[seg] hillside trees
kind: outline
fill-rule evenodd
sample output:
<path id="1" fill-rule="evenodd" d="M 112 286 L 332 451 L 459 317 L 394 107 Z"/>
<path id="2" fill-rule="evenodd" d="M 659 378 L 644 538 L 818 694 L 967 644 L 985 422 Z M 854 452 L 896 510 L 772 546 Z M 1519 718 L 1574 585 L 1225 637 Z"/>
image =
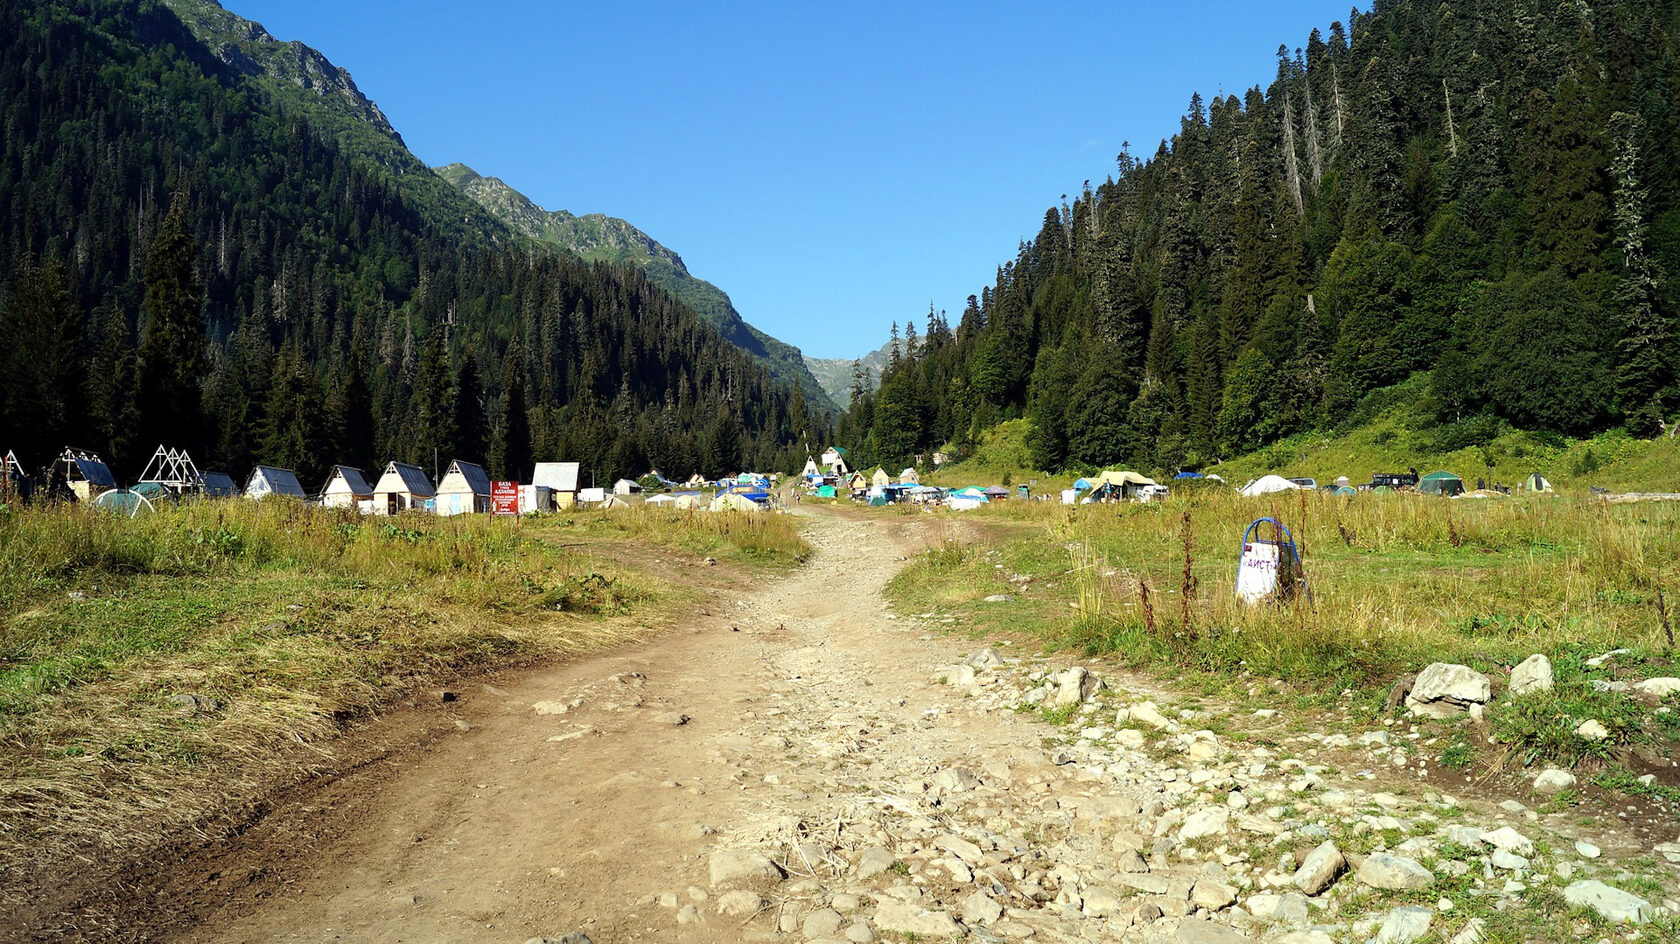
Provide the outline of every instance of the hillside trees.
<path id="1" fill-rule="evenodd" d="M 1680 68 L 1672 6 L 1653 0 L 1620 0 L 1533 16 L 1515 0 L 1472 0 L 1445 6 L 1390 0 L 1308 36 L 1303 50 L 1282 49 L 1270 84 L 1206 101 L 1194 95 L 1174 134 L 1141 160 L 1122 150 L 1112 177 L 1048 212 L 1035 237 L 972 299 L 952 345 L 912 354 L 880 379 L 881 390 L 893 389 L 899 373 L 950 378 L 922 390 L 927 412 L 964 416 L 945 439 L 930 442 L 923 415 L 920 448 L 969 442 L 998 419 L 1027 415 L 1036 462 L 1047 468 L 1133 463 L 1168 471 L 1193 467 L 1306 430 L 1334 427 L 1371 393 L 1427 370 L 1432 411 L 1445 423 L 1487 414 L 1487 424 L 1583 434 L 1619 425 L 1648 436 L 1680 405 L 1680 287 Z M 880 413 L 877 393 L 856 403 L 840 437 L 848 445 L 898 441 L 896 409 Z M 958 389 L 972 404 L 954 409 Z"/>

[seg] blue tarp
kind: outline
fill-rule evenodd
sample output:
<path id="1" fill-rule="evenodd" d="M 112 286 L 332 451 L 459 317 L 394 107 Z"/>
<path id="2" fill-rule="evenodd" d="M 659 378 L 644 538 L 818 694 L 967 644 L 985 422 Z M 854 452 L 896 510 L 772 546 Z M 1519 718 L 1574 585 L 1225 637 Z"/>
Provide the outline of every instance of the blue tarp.
<path id="1" fill-rule="evenodd" d="M 1204 477 L 1202 473 L 1193 472 L 1189 472 L 1180 472 L 1173 477 L 1176 479 L 1200 479 Z"/>
<path id="2" fill-rule="evenodd" d="M 1077 491 L 1084 491 L 1092 488 L 1092 484 L 1088 479 L 1080 478 L 1073 483 L 1073 488 Z"/>

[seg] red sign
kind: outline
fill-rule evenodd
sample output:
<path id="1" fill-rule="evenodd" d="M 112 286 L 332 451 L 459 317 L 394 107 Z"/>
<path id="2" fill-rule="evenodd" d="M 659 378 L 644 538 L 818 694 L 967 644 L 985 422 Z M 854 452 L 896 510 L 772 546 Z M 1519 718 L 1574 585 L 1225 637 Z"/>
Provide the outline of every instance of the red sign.
<path id="1" fill-rule="evenodd" d="M 505 481 L 496 481 L 491 483 L 491 509 L 493 516 L 517 516 L 519 512 L 519 486 L 517 482 Z"/>

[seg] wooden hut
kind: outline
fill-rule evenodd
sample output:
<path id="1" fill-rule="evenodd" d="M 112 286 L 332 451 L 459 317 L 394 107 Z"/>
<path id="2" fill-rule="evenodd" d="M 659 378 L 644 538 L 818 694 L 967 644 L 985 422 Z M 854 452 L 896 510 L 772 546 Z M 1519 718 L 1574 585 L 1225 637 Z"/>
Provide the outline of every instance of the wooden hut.
<path id="1" fill-rule="evenodd" d="M 490 480 L 485 470 L 479 465 L 457 459 L 452 462 L 441 479 L 436 490 L 436 511 L 438 515 L 451 516 L 461 514 L 488 513 L 490 509 Z"/>
<path id="2" fill-rule="evenodd" d="M 258 500 L 274 495 L 284 496 L 299 499 L 307 499 L 307 495 L 296 475 L 292 470 L 271 466 L 259 465 L 253 471 L 245 490 L 246 497 Z"/>
<path id="3" fill-rule="evenodd" d="M 547 487 L 555 507 L 560 509 L 573 507 L 577 504 L 581 463 L 575 462 L 548 462 L 536 464 L 533 475 L 533 484 Z"/>
<path id="4" fill-rule="evenodd" d="M 428 510 L 427 503 L 435 499 L 435 490 L 427 474 L 418 466 L 392 461 L 373 488 L 373 513 L 379 515 L 395 515 L 408 510 Z"/>
<path id="5" fill-rule="evenodd" d="M 329 479 L 319 495 L 323 507 L 353 509 L 371 506 L 374 496 L 374 489 L 367 481 L 361 469 L 336 464 Z"/>

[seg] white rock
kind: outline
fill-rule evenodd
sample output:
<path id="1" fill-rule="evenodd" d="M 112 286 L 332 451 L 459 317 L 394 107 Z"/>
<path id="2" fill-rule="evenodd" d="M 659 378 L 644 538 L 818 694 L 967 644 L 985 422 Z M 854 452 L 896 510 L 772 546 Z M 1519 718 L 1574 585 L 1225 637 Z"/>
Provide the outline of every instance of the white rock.
<path id="1" fill-rule="evenodd" d="M 896 856 L 888 849 L 878 846 L 873 846 L 864 849 L 861 853 L 858 865 L 858 873 L 860 878 L 866 879 L 886 871 L 897 861 Z"/>
<path id="2" fill-rule="evenodd" d="M 1509 690 L 1511 695 L 1519 697 L 1531 693 L 1551 690 L 1554 685 L 1553 669 L 1549 658 L 1542 654 L 1534 654 L 1515 667 L 1510 675 Z"/>
<path id="3" fill-rule="evenodd" d="M 1120 914 L 1124 906 L 1129 900 L 1111 889 L 1103 887 L 1091 887 L 1084 890 L 1082 901 L 1082 911 L 1084 915 L 1095 918 L 1110 917 Z"/>
<path id="4" fill-rule="evenodd" d="M 1229 885 L 1215 880 L 1204 878 L 1196 881 L 1191 890 L 1190 898 L 1191 902 L 1212 912 L 1228 907 L 1236 902 L 1236 889 Z"/>
<path id="5" fill-rule="evenodd" d="M 1494 868 L 1512 871 L 1529 868 L 1530 860 L 1522 856 L 1504 849 L 1499 849 L 1494 851 L 1489 860 Z"/>
<path id="6" fill-rule="evenodd" d="M 1484 939 L 1483 930 L 1486 924 L 1482 918 L 1476 917 L 1470 919 L 1459 933 L 1452 937 L 1449 944 L 1480 944 Z"/>
<path id="7" fill-rule="evenodd" d="M 1174 727 L 1175 723 L 1166 718 L 1152 701 L 1146 701 L 1131 706 L 1127 713 L 1129 720 L 1161 730 Z"/>
<path id="8" fill-rule="evenodd" d="M 1588 740 L 1597 741 L 1605 739 L 1610 734 L 1603 723 L 1595 719 L 1588 719 L 1580 724 L 1575 730 L 1576 735 Z"/>
<path id="9" fill-rule="evenodd" d="M 1482 839 L 1498 849 L 1525 855 L 1533 853 L 1533 844 L 1529 839 L 1509 826 L 1495 830 L 1482 832 Z"/>
<path id="10" fill-rule="evenodd" d="M 1580 856 L 1590 859 L 1597 859 L 1601 854 L 1601 849 L 1596 845 L 1590 842 L 1583 840 L 1578 840 L 1575 844 L 1575 849 Z"/>
<path id="11" fill-rule="evenodd" d="M 1650 920 L 1654 912 L 1650 903 L 1629 893 L 1597 881 L 1578 881 L 1563 889 L 1564 898 L 1570 905 L 1590 907 L 1611 922 L 1643 924 Z"/>
<path id="12" fill-rule="evenodd" d="M 1230 816 L 1229 809 L 1213 807 L 1200 810 L 1187 817 L 1178 834 L 1178 840 L 1185 842 L 1219 834 L 1227 828 Z"/>
<path id="13" fill-rule="evenodd" d="M 948 939 L 961 936 L 964 932 L 961 925 L 946 912 L 926 909 L 913 903 L 893 901 L 881 903 L 873 919 L 877 930 L 907 935 L 916 935 L 928 938 Z"/>
<path id="14" fill-rule="evenodd" d="M 1057 676 L 1058 687 L 1054 702 L 1057 707 L 1063 707 L 1089 701 L 1096 693 L 1100 685 L 1100 680 L 1083 667 L 1073 667 Z"/>
<path id="15" fill-rule="evenodd" d="M 1412 859 L 1385 853 L 1376 853 L 1367 857 L 1357 870 L 1356 876 L 1361 883 L 1380 889 L 1397 890 L 1426 888 L 1434 882 L 1434 874 Z"/>
<path id="16" fill-rule="evenodd" d="M 1452 717 L 1462 713 L 1472 704 L 1485 704 L 1491 696 L 1491 680 L 1485 675 L 1463 665 L 1443 663 L 1432 663 L 1420 672 L 1404 703 L 1414 715 L 1442 718 Z"/>
<path id="17" fill-rule="evenodd" d="M 1416 906 L 1401 906 L 1391 911 L 1384 920 L 1376 936 L 1376 944 L 1407 944 L 1420 938 L 1427 933 L 1432 922 L 1434 914 L 1430 909 Z"/>
<path id="18" fill-rule="evenodd" d="M 1299 869 L 1295 873 L 1293 879 L 1296 886 L 1307 895 L 1317 895 L 1330 886 L 1346 865 L 1346 859 L 1333 841 L 1325 841 L 1309 853 Z"/>
<path id="19" fill-rule="evenodd" d="M 1680 678 L 1672 677 L 1660 677 L 1644 680 L 1633 685 L 1633 689 L 1640 694 L 1658 700 L 1680 692 Z"/>
<path id="20" fill-rule="evenodd" d="M 765 901 L 758 893 L 745 890 L 733 890 L 725 893 L 718 897 L 717 912 L 721 915 L 739 917 L 751 916 L 763 908 Z"/>
<path id="21" fill-rule="evenodd" d="M 963 920 L 970 925 L 993 923 L 1000 919 L 1003 913 L 1003 906 L 984 892 L 977 891 L 963 900 Z"/>
<path id="22" fill-rule="evenodd" d="M 1542 772 L 1534 781 L 1533 788 L 1535 792 L 1545 795 L 1554 795 L 1573 788 L 1577 782 L 1577 778 L 1570 772 L 1553 767 Z"/>

